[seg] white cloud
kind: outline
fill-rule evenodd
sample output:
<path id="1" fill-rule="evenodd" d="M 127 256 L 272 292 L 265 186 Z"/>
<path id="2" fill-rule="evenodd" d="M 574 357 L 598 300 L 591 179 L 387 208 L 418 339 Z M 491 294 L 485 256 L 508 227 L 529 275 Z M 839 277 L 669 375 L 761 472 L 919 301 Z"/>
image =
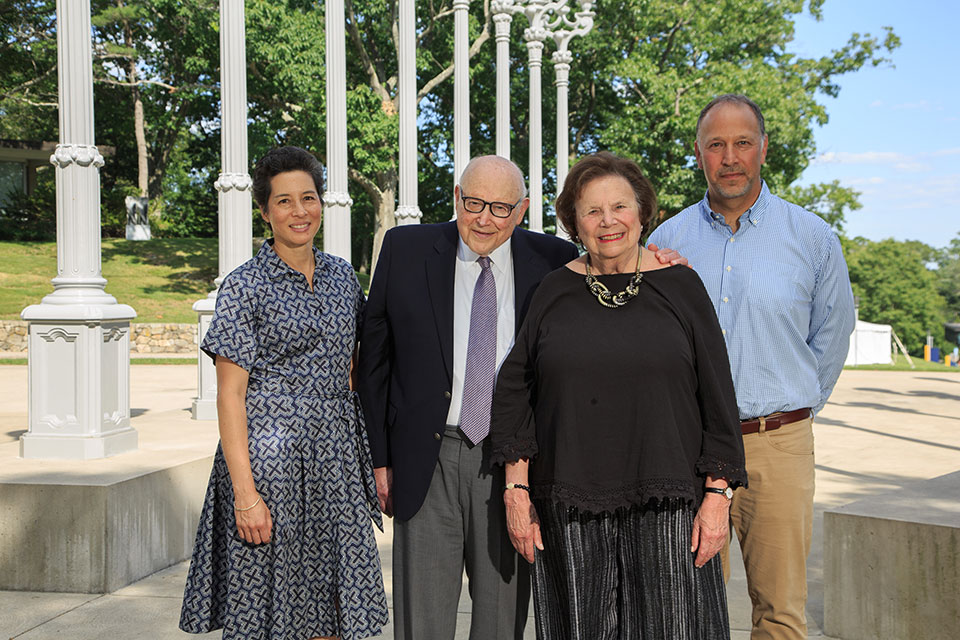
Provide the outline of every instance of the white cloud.
<path id="1" fill-rule="evenodd" d="M 860 152 L 856 153 L 852 152 L 834 152 L 824 152 L 813 161 L 816 163 L 865 164 L 890 164 L 907 161 L 909 158 L 907 155 L 897 152 L 874 151 Z"/>
<path id="2" fill-rule="evenodd" d="M 921 100 L 914 102 L 909 102 L 892 105 L 890 109 L 897 110 L 916 110 L 929 111 L 934 105 L 925 100 Z"/>
<path id="3" fill-rule="evenodd" d="M 852 178 L 844 180 L 844 184 L 851 186 L 876 185 L 884 184 L 887 181 L 883 178 L 878 176 L 871 176 L 873 177 L 857 178 Z"/>
<path id="4" fill-rule="evenodd" d="M 960 155 L 960 148 L 955 147 L 914 154 L 905 154 L 900 152 L 884 151 L 849 152 L 840 151 L 836 152 L 832 151 L 821 154 L 812 161 L 812 165 L 823 164 L 874 165 L 886 166 L 896 170 L 911 173 L 929 172 L 934 168 L 930 161 L 935 158 L 940 158 Z"/>
<path id="5" fill-rule="evenodd" d="M 944 149 L 928 153 L 932 157 L 938 157 L 956 155 L 960 155 L 960 147 Z"/>

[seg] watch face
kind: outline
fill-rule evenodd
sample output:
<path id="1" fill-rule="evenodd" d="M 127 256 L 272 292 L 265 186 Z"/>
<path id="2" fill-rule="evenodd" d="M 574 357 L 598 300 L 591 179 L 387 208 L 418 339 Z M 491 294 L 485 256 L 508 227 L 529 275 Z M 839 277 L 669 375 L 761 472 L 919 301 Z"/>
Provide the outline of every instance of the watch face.
<path id="1" fill-rule="evenodd" d="M 732 499 L 733 495 L 733 490 L 729 487 L 728 487 L 724 490 L 724 494 L 727 499 Z"/>

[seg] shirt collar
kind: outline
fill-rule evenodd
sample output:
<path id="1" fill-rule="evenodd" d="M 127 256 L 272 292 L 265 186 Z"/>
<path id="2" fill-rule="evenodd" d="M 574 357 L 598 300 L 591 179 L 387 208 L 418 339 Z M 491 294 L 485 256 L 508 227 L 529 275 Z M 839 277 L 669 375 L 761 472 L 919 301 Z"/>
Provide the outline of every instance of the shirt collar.
<path id="1" fill-rule="evenodd" d="M 277 279 L 291 274 L 299 276 L 303 275 L 285 263 L 274 250 L 274 239 L 270 238 L 265 241 L 259 249 L 255 259 L 260 267 L 270 279 Z M 315 260 L 315 266 L 314 279 L 323 268 L 324 264 L 321 258 L 321 253 L 316 247 L 312 247 Z"/>
<path id="2" fill-rule="evenodd" d="M 761 190 L 754 204 L 740 217 L 741 221 L 745 219 L 750 221 L 754 226 L 758 226 L 762 218 L 768 207 L 771 195 L 765 181 L 761 180 Z M 708 195 L 708 191 L 704 196 L 700 203 L 700 209 L 701 213 L 708 222 L 718 222 L 725 223 L 725 219 L 722 215 L 715 212 L 710 208 Z"/>
<path id="3" fill-rule="evenodd" d="M 512 237 L 489 254 L 490 261 L 494 269 L 501 275 L 505 274 L 507 266 L 512 259 Z M 461 237 L 458 236 L 458 249 L 457 256 L 459 261 L 466 263 L 476 263 L 477 259 L 481 256 L 468 247 Z"/>

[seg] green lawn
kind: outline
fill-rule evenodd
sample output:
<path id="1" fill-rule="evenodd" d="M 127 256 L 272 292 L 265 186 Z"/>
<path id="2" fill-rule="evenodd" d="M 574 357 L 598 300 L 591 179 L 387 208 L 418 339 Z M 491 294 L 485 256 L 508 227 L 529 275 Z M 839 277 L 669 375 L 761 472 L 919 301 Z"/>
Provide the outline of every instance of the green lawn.
<path id="1" fill-rule="evenodd" d="M 119 239 L 103 239 L 102 244 L 102 272 L 107 281 L 106 291 L 116 297 L 119 302 L 131 305 L 138 314 L 134 322 L 161 322 L 184 323 L 196 322 L 196 313 L 191 310 L 192 304 L 209 293 L 217 274 L 218 248 L 216 238 L 197 239 L 164 239 L 136 242 Z M 21 243 L 1 242 L 0 247 L 0 319 L 18 319 L 22 308 L 36 303 L 53 290 L 50 280 L 56 275 L 56 243 Z"/>
<path id="2" fill-rule="evenodd" d="M 902 355 L 898 353 L 894 356 L 894 360 L 893 364 L 887 365 L 869 365 L 849 366 L 844 368 L 851 370 L 904 371 L 928 371 L 960 373 L 960 367 L 948 367 L 940 363 L 928 362 L 918 357 L 911 357 L 916 368 L 912 369 L 907 361 Z"/>
<path id="3" fill-rule="evenodd" d="M 102 274 L 107 280 L 106 291 L 122 303 L 132 306 L 137 313 L 134 323 L 194 323 L 198 319 L 191 305 L 212 290 L 218 267 L 218 246 L 216 238 L 189 238 L 185 239 L 161 239 L 135 242 L 122 239 L 102 239 Z M 26 305 L 39 303 L 44 296 L 53 290 L 51 280 L 56 274 L 56 243 L 24 243 L 0 242 L 0 320 L 15 320 Z M 366 290 L 369 285 L 369 275 L 357 274 L 361 285 Z M 254 240 L 254 254 L 262 240 Z"/>

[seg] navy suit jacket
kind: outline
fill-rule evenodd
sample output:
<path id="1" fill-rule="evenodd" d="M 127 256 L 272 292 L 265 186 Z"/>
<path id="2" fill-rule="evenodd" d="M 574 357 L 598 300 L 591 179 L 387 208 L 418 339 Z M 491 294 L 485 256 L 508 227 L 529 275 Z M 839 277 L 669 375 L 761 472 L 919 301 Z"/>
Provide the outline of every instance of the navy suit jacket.
<path id="1" fill-rule="evenodd" d="M 393 467 L 393 505 L 396 518 L 408 521 L 422 506 L 438 457 L 450 403 L 452 384 L 455 268 L 459 237 L 455 221 L 440 224 L 397 226 L 386 233 L 370 289 L 360 343 L 358 388 L 364 412 L 374 467 Z M 536 286 L 546 274 L 578 256 L 574 245 L 558 238 L 517 228 L 511 237 L 515 285 L 515 332 L 520 326 Z"/>

